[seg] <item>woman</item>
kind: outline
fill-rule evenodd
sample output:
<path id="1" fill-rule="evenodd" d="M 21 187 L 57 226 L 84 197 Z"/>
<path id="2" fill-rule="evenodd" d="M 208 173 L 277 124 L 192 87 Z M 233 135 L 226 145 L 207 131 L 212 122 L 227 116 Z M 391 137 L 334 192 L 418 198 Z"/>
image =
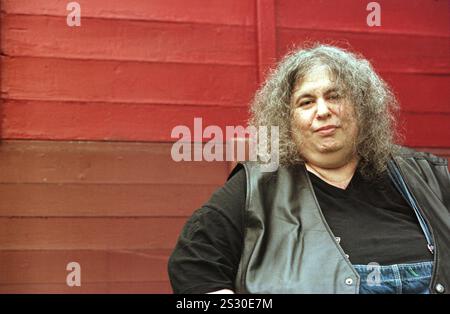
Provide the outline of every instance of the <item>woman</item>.
<path id="1" fill-rule="evenodd" d="M 255 126 L 277 125 L 280 129 L 280 168 L 271 173 L 261 171 L 258 163 L 243 163 L 236 167 L 225 185 L 214 193 L 210 200 L 194 213 L 185 226 L 169 261 L 169 273 L 174 292 L 180 293 L 448 293 L 450 288 L 450 182 L 446 160 L 429 154 L 416 152 L 394 144 L 396 101 L 386 84 L 374 71 L 367 60 L 336 47 L 320 45 L 312 48 L 295 51 L 284 58 L 255 97 L 251 110 L 251 124 Z"/>

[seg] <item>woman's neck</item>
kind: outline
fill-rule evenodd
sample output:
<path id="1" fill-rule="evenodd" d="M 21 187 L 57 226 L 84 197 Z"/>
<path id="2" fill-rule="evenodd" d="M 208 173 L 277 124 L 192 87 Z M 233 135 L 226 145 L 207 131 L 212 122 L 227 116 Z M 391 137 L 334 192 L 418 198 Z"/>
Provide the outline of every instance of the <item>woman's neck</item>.
<path id="1" fill-rule="evenodd" d="M 352 178 L 356 170 L 358 162 L 357 158 L 353 158 L 347 163 L 340 167 L 336 168 L 326 168 L 320 167 L 311 162 L 306 162 L 305 165 L 308 171 L 313 173 L 329 184 L 342 189 L 346 189 Z"/>

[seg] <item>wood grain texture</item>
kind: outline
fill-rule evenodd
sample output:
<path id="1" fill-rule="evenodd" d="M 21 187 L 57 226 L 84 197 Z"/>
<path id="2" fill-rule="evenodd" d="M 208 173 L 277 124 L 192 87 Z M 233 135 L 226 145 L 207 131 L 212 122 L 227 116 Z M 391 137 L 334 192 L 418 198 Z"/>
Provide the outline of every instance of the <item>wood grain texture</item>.
<path id="1" fill-rule="evenodd" d="M 258 66 L 259 70 L 258 77 L 258 81 L 261 85 L 265 81 L 267 73 L 276 63 L 276 53 L 277 47 L 276 40 L 275 5 L 275 0 L 256 0 L 257 22 L 257 35 L 258 57 Z"/>
<path id="2" fill-rule="evenodd" d="M 32 183 L 28 184 L 20 183 L 0 183 L 0 217 L 100 217 L 186 217 L 206 202 L 219 185 L 197 184 L 193 185 L 183 184 L 123 184 L 55 183 Z"/>
<path id="3" fill-rule="evenodd" d="M 153 103 L 169 103 L 178 102 L 203 105 L 207 104 L 236 105 L 245 106 L 251 98 L 251 94 L 255 87 L 256 77 L 255 68 L 251 66 L 221 65 L 158 63 L 151 63 L 115 61 L 82 60 L 47 58 L 19 57 L 2 57 L 3 74 L 2 91 L 4 98 L 11 99 L 57 100 L 90 102 L 95 101 L 116 102 Z"/>
<path id="4" fill-rule="evenodd" d="M 2 24 L 2 31 L 4 35 L 2 45 L 5 54 L 12 56 L 34 56 L 62 58 L 110 60 L 129 60 L 145 62 L 207 63 L 216 64 L 255 65 L 255 31 L 253 27 L 246 27 L 231 25 L 200 24 L 151 21 L 134 21 L 115 19 L 83 19 L 83 26 L 75 29 L 67 26 L 65 17 L 61 17 L 26 15 L 5 15 Z"/>
<path id="5" fill-rule="evenodd" d="M 133 218 L 103 218 L 75 217 L 63 218 L 34 217 L 30 218 L 18 217 L 20 218 L 0 218 L 0 250 L 47 250 L 76 249 L 172 249 L 187 218 L 149 218 L 145 217 Z"/>
<path id="6" fill-rule="evenodd" d="M 26 283 L 14 284 L 0 284 L 0 292 L 6 294 L 20 294 L 24 293 L 31 294 L 57 294 L 61 293 L 68 294 L 103 294 L 107 293 L 116 294 L 129 294 L 133 293 L 150 294 L 166 294 L 173 293 L 169 281 L 157 282 L 152 281 L 148 282 L 136 282 L 121 282 L 115 283 L 108 282 L 88 283 L 79 287 L 68 287 L 65 283 L 49 284 L 44 283 L 30 284 Z"/>
<path id="7" fill-rule="evenodd" d="M 22 100 L 5 100 L 2 107 L 3 119 L 1 123 L 2 129 L 2 138 L 7 139 L 23 138 L 27 139 L 60 140 L 149 141 L 174 142 L 180 137 L 171 138 L 173 128 L 179 125 L 189 126 L 193 136 L 194 118 L 202 118 L 204 127 L 215 125 L 224 129 L 228 126 L 245 125 L 248 118 L 248 108 L 239 106 L 224 106 L 176 104 L 148 104 L 126 103 L 46 101 Z"/>
<path id="8" fill-rule="evenodd" d="M 176 106 L 151 106 L 123 104 L 111 105 L 103 103 L 93 103 L 88 106 L 83 103 L 76 102 L 68 104 L 59 102 L 37 101 L 13 101 L 9 100 L 4 102 L 3 111 L 7 116 L 2 122 L 4 138 L 54 139 L 63 140 L 73 139 L 82 140 L 139 140 L 143 138 L 147 140 L 176 141 L 179 137 L 171 138 L 171 130 L 178 125 L 185 125 L 189 127 L 193 135 L 193 122 L 195 117 L 203 117 L 203 129 L 209 125 L 217 125 L 223 130 L 228 126 L 246 125 L 247 113 L 246 108 L 205 108 L 196 106 L 190 107 L 186 106 L 184 111 L 180 112 Z M 412 146 L 435 147 L 450 147 L 448 129 L 450 113 L 450 108 L 443 94 L 450 93 L 445 87 L 447 79 L 434 76 L 389 73 L 384 76 L 386 81 L 391 85 L 400 102 L 403 113 L 400 123 L 405 127 L 405 144 Z M 428 135 L 416 137 L 422 130 L 417 125 L 426 126 Z M 406 122 L 412 119 L 417 120 L 417 116 L 421 117 L 417 124 Z M 170 155 L 170 143 L 166 147 L 166 154 Z M 98 121 L 105 121 L 100 125 Z M 8 169 L 6 173 L 14 170 Z"/>
<path id="9" fill-rule="evenodd" d="M 183 0 L 130 0 L 125 2 L 121 0 L 77 0 L 82 10 L 82 17 L 86 18 L 139 20 L 181 22 L 213 23 L 217 24 L 236 25 L 255 25 L 254 0 L 191 0 L 187 1 Z M 43 15 L 58 16 L 66 16 L 68 12 L 66 9 L 67 1 L 63 0 L 36 0 L 32 1 L 24 0 L 2 0 L 2 9 L 9 14 Z"/>
<path id="10" fill-rule="evenodd" d="M 368 27 L 366 20 L 368 13 L 367 6 L 370 1 L 336 0 L 319 1 L 313 0 L 282 0 L 277 2 L 277 25 L 281 27 L 331 30 L 339 30 L 349 32 L 364 32 L 368 34 L 378 33 L 395 34 L 405 34 L 444 37 L 448 38 L 450 34 L 450 14 L 448 1 L 444 0 L 429 1 L 425 0 L 406 1 L 400 0 L 382 0 L 376 1 L 381 6 L 381 27 Z"/>
<path id="11" fill-rule="evenodd" d="M 401 113 L 401 122 L 404 126 L 406 140 L 407 146 L 417 147 L 444 148 L 449 148 L 450 122 L 450 114 L 435 114 L 413 113 Z"/>
<path id="12" fill-rule="evenodd" d="M 158 143 L 97 142 L 74 142 L 30 141 L 2 141 L 0 145 L 0 183 L 74 183 L 123 184 L 202 184 L 222 185 L 228 174 L 227 162 L 173 162 L 170 153 L 171 145 Z"/>
<path id="13" fill-rule="evenodd" d="M 215 189 L 223 183 L 229 171 L 227 162 L 209 163 L 203 162 L 187 163 L 174 163 L 170 156 L 170 144 L 160 143 L 24 141 L 1 141 L 0 146 L 0 258 L 0 291 L 4 293 L 171 293 L 167 270 L 167 262 L 182 228 L 193 211 L 204 203 Z M 65 282 L 68 272 L 65 267 L 72 260 L 81 264 L 81 287 L 68 287 Z"/>
<path id="14" fill-rule="evenodd" d="M 384 77 L 385 81 L 391 86 L 399 101 L 402 110 L 405 111 L 418 114 L 422 113 L 427 115 L 431 114 L 444 116 L 450 114 L 450 105 L 449 101 L 450 97 L 450 90 L 446 87 L 450 86 L 450 75 L 429 75 L 417 73 L 418 74 L 408 73 L 387 73 Z"/>
<path id="15" fill-rule="evenodd" d="M 392 34 L 380 32 L 367 34 L 363 32 L 353 32 L 332 30 L 300 29 L 278 28 L 278 58 L 282 56 L 289 50 L 296 46 L 300 46 L 306 42 L 312 43 L 317 42 L 334 45 L 359 53 L 372 62 L 376 70 L 380 72 L 389 73 L 434 74 L 443 77 L 447 77 L 450 73 L 450 41 L 444 38 L 429 36 L 422 36 L 407 34 Z"/>
<path id="16" fill-rule="evenodd" d="M 82 286 L 91 283 L 103 282 L 107 283 L 148 282 L 160 282 L 169 280 L 167 273 L 167 263 L 171 250 L 140 250 L 124 249 L 122 250 L 26 250 L 22 251 L 12 250 L 0 250 L 0 257 L 0 286 L 10 284 L 33 284 L 44 283 L 49 284 L 66 283 L 66 277 L 71 272 L 66 270 L 66 266 L 71 262 L 76 262 L 80 265 Z"/>

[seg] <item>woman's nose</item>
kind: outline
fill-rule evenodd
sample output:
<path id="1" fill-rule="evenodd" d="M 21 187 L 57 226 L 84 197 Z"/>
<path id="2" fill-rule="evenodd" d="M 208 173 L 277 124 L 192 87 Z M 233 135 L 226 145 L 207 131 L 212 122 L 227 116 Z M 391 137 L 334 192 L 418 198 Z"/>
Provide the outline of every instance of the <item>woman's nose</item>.
<path id="1" fill-rule="evenodd" d="M 331 110 L 330 112 L 328 104 L 323 98 L 319 98 L 317 101 L 317 116 L 323 118 L 323 117 L 327 117 L 331 115 Z"/>

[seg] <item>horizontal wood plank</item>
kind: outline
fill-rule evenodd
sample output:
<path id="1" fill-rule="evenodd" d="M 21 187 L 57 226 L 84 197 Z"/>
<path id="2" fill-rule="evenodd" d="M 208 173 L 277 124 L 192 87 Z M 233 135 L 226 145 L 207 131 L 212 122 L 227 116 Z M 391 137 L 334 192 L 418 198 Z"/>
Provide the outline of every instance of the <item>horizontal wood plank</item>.
<path id="1" fill-rule="evenodd" d="M 450 76 L 450 45 L 449 41 L 438 37 L 420 36 L 413 36 L 406 34 L 385 34 L 381 33 L 367 34 L 363 32 L 340 32 L 332 30 L 286 29 L 287 28 L 278 28 L 278 56 L 279 58 L 294 47 L 301 46 L 306 42 L 310 43 L 319 42 L 339 46 L 359 53 L 372 62 L 377 71 L 382 72 L 413 73 L 436 74 Z"/>
<path id="2" fill-rule="evenodd" d="M 362 31 L 372 33 L 403 33 L 417 35 L 437 36 L 450 37 L 450 13 L 447 0 L 428 1 L 424 0 L 407 1 L 399 0 L 380 0 L 375 2 L 380 3 L 381 27 L 368 27 L 367 22 L 367 17 L 373 10 L 368 11 L 367 6 L 370 1 L 339 0 L 318 1 L 314 0 L 302 0 L 300 5 L 298 0 L 276 0 L 277 10 L 277 25 L 282 27 L 354 31 Z"/>
<path id="3" fill-rule="evenodd" d="M 4 54 L 12 56 L 38 56 L 62 58 L 111 60 L 125 60 L 162 62 L 254 65 L 256 52 L 255 43 L 255 32 L 253 27 L 249 27 L 222 25 L 205 25 L 182 23 L 134 21 L 101 19 L 83 19 L 83 27 L 77 28 L 65 27 L 66 17 L 60 17 L 17 15 L 6 15 L 2 22 L 2 45 Z"/>
<path id="4" fill-rule="evenodd" d="M 446 148 L 450 147 L 450 114 L 440 114 L 406 113 L 401 113 L 401 121 L 404 126 L 405 144 L 413 147 Z"/>
<path id="5" fill-rule="evenodd" d="M 182 107 L 181 112 L 178 106 L 150 106 L 121 104 L 111 105 L 100 103 L 93 103 L 88 106 L 83 103 L 70 103 L 31 101 L 6 101 L 3 105 L 3 112 L 5 116 L 2 126 L 2 138 L 13 139 L 17 138 L 98 140 L 141 140 L 174 141 L 179 138 L 171 138 L 171 130 L 178 125 L 184 125 L 189 126 L 193 136 L 193 122 L 195 117 L 204 117 L 203 127 L 210 125 L 217 125 L 224 130 L 226 126 L 246 125 L 247 112 L 245 108 L 223 108 Z M 402 110 L 412 113 L 424 113 L 444 116 L 440 120 L 447 124 L 445 118 L 450 112 L 450 108 L 446 101 L 447 97 L 442 97 L 442 93 L 450 93 L 445 87 L 450 81 L 450 77 L 403 74 L 381 73 L 382 77 L 391 85 L 400 102 Z M 431 125 L 430 128 L 439 129 L 441 125 Z M 414 131 L 415 125 L 411 124 L 407 127 Z M 106 121 L 100 126 L 97 121 Z M 426 142 L 416 144 L 427 146 Z"/>
<path id="6" fill-rule="evenodd" d="M 5 183 L 102 183 L 111 184 L 115 183 L 126 184 L 130 183 L 171 184 L 199 184 L 222 185 L 227 177 L 229 169 L 226 161 L 220 162 L 195 161 L 189 162 L 174 162 L 170 156 L 171 144 L 151 143 L 97 142 L 64 142 L 42 141 L 2 141 L 0 147 L 0 182 Z"/>
<path id="7" fill-rule="evenodd" d="M 45 184 L 40 183 L 34 184 L 8 184 L 2 183 L 0 187 L 0 217 L 107 217 L 155 217 L 188 216 L 208 200 L 212 194 L 219 186 L 213 185 L 163 184 Z"/>
<path id="8" fill-rule="evenodd" d="M 97 249 L 172 249 L 187 218 L 85 218 L 25 218 L 0 218 L 0 250 L 20 250 Z"/>
<path id="9" fill-rule="evenodd" d="M 211 23 L 233 25 L 255 25 L 255 9 L 254 0 L 191 0 L 187 1 L 183 0 L 129 0 L 125 2 L 121 0 L 77 0 L 81 8 L 81 17 L 89 17 L 114 19 L 149 20 L 179 22 Z M 70 12 L 65 9 L 68 2 L 64 0 L 2 0 L 2 10 L 9 14 L 47 15 L 58 16 L 66 16 Z"/>
<path id="10" fill-rule="evenodd" d="M 35 284 L 39 283 L 54 284 L 60 283 L 65 284 L 67 276 L 71 271 L 66 270 L 67 265 L 72 262 L 77 262 L 80 266 L 81 282 L 83 286 L 90 283 L 148 282 L 155 282 L 168 281 L 167 262 L 172 250 L 125 250 L 34 250 L 16 251 L 0 250 L 0 285 L 13 284 Z"/>
<path id="11" fill-rule="evenodd" d="M 56 100 L 93 102 L 94 101 L 117 102 L 154 103 L 188 102 L 192 104 L 198 104 L 247 105 L 256 89 L 256 67 L 252 66 L 168 63 L 154 63 L 138 62 L 58 59 L 50 58 L 15 57 L 2 57 L 2 88 L 3 98 L 12 99 Z"/>
<path id="12" fill-rule="evenodd" d="M 381 75 L 386 82 L 391 86 L 400 103 L 402 110 L 418 114 L 422 113 L 426 114 L 443 115 L 448 115 L 450 112 L 450 106 L 449 102 L 450 96 L 450 89 L 447 87 L 450 86 L 450 75 L 433 75 L 406 73 L 381 73 Z M 415 128 L 413 124 L 411 127 Z"/>
<path id="13" fill-rule="evenodd" d="M 163 282 L 127 282 L 111 283 L 113 282 L 88 283 L 79 287 L 69 287 L 65 284 L 48 284 L 44 283 L 28 284 L 0 284 L 0 293 L 9 294 L 20 294 L 24 293 L 33 294 L 45 294 L 49 293 L 56 294 L 62 293 L 67 294 L 98 294 L 102 293 L 121 294 L 135 293 L 148 294 L 168 294 L 173 293 L 169 281 L 165 281 Z"/>
<path id="14" fill-rule="evenodd" d="M 1 124 L 1 137 L 5 139 L 38 139 L 63 140 L 148 141 L 175 142 L 179 137 L 171 138 L 172 129 L 179 125 L 184 125 L 190 127 L 192 139 L 194 132 L 194 118 L 202 118 L 203 129 L 212 124 L 218 126 L 223 130 L 228 126 L 246 126 L 248 117 L 248 107 L 236 106 L 205 106 L 181 104 L 147 104 L 123 103 L 85 102 L 39 101 L 27 100 L 5 100 L 2 106 L 3 120 Z"/>

